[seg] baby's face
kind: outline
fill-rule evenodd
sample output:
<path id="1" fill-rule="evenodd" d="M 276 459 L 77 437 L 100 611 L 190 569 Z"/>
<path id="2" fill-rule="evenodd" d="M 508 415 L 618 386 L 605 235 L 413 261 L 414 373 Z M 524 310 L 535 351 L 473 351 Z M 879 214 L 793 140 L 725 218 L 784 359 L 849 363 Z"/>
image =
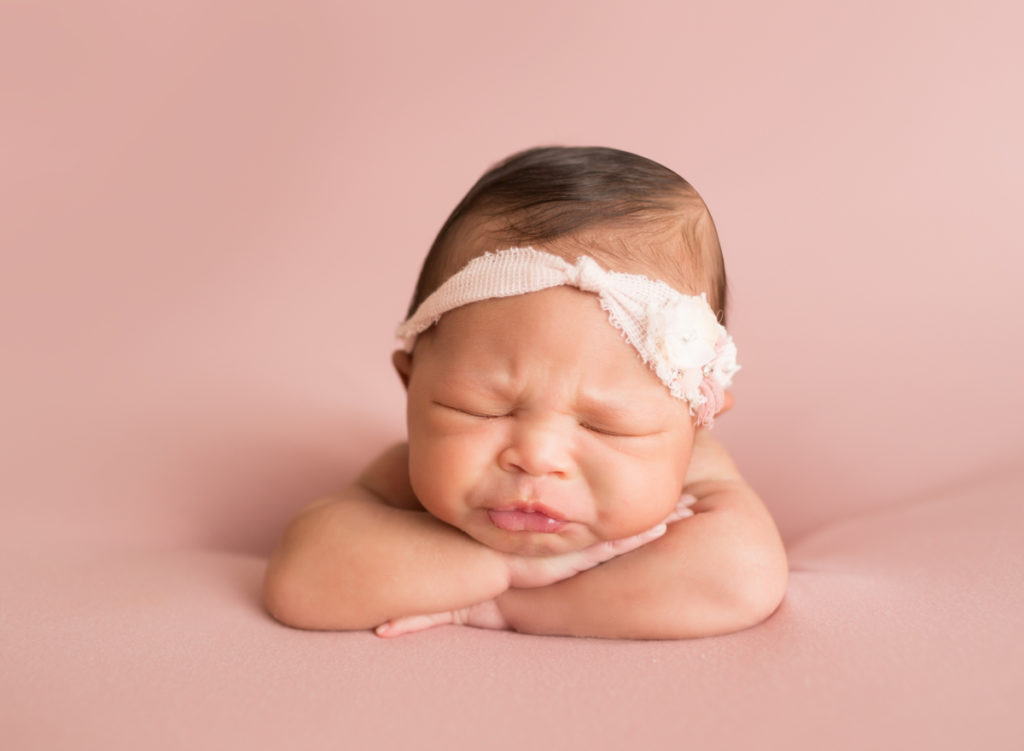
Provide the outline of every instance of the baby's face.
<path id="1" fill-rule="evenodd" d="M 496 550 L 527 555 L 546 555 L 580 549 L 598 541 L 621 538 L 643 531 L 663 521 L 679 500 L 694 440 L 694 424 L 685 402 L 674 398 L 611 324 L 595 296 L 566 286 L 529 294 L 474 303 L 449 312 L 416 343 L 408 385 L 408 418 L 411 484 L 418 499 L 429 512 Z"/>

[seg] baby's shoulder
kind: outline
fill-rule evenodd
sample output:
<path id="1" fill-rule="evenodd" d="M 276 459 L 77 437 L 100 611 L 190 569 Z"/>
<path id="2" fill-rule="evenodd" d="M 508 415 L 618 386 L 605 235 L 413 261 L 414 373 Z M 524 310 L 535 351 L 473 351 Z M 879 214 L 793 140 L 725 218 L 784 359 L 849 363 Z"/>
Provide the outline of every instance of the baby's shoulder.
<path id="1" fill-rule="evenodd" d="M 409 477 L 409 449 L 407 441 L 390 447 L 370 463 L 357 479 L 356 483 L 369 490 L 388 504 L 397 508 L 412 510 L 423 510 L 412 489 Z"/>

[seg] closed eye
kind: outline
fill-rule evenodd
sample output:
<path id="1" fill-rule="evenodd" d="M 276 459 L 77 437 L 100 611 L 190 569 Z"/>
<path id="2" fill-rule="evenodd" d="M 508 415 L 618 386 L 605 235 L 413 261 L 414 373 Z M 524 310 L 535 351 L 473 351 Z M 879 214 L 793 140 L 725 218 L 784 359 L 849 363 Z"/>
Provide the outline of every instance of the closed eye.
<path id="1" fill-rule="evenodd" d="M 467 409 L 435 401 L 434 400 L 433 404 L 442 408 L 478 418 L 489 419 L 493 419 L 506 416 L 505 414 L 490 414 L 472 411 Z"/>
<path id="2" fill-rule="evenodd" d="M 591 432 L 598 434 L 612 437 L 627 438 L 635 438 L 644 437 L 651 434 L 644 432 L 623 432 L 599 427 L 585 423 L 581 423 L 581 427 Z"/>

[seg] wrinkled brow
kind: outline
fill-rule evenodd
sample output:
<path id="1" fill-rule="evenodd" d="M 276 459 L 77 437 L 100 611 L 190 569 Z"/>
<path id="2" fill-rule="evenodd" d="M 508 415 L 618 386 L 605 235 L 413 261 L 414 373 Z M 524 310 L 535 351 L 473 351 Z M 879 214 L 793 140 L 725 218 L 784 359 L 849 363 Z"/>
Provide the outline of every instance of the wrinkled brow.
<path id="1" fill-rule="evenodd" d="M 654 421 L 663 419 L 666 410 L 664 405 L 652 400 L 650 396 L 635 392 L 635 398 L 630 399 L 627 395 L 620 394 L 595 396 L 583 395 L 578 400 L 577 407 L 580 412 L 608 422 L 624 422 L 632 420 Z"/>

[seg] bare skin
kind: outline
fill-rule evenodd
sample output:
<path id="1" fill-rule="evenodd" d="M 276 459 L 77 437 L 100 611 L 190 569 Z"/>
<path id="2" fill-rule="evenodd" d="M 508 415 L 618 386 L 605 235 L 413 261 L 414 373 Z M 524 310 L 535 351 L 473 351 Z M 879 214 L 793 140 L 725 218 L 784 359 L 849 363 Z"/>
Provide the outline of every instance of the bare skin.
<path id="1" fill-rule="evenodd" d="M 269 563 L 263 589 L 266 607 L 279 621 L 305 629 L 368 629 L 389 637 L 448 623 L 534 633 L 629 638 L 682 638 L 731 632 L 754 625 L 772 614 L 784 595 L 788 571 L 784 548 L 768 511 L 737 470 L 727 452 L 706 428 L 695 429 L 686 404 L 672 397 L 608 323 L 593 297 L 567 287 L 474 304 L 450 312 L 419 341 L 412 357 L 396 352 L 395 364 L 408 389 L 409 441 L 385 451 L 349 488 L 311 504 L 291 522 Z M 536 506 L 561 519 L 556 532 L 506 528 L 494 520 L 513 506 L 529 513 Z"/>

